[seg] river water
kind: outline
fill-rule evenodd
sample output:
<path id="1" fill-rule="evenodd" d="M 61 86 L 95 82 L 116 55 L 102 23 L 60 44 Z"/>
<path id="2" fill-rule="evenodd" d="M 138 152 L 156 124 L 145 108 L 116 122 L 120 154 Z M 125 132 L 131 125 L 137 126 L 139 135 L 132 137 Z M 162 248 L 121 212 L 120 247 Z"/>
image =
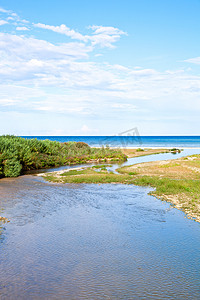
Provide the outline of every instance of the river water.
<path id="1" fill-rule="evenodd" d="M 1 179 L 0 184 L 0 214 L 9 218 L 11 222 L 0 226 L 0 299 L 200 299 L 200 224 L 186 218 L 184 214 L 152 196 L 148 195 L 150 188 L 119 184 L 106 184 L 102 185 L 88 184 L 51 184 L 38 177 L 30 175 L 26 175 L 13 179 Z M 176 158 L 170 154 L 164 154 L 132 159 L 126 162 L 132 164 L 142 161 Z M 200 150 L 188 150 L 178 155 L 180 156 L 200 152 Z"/>

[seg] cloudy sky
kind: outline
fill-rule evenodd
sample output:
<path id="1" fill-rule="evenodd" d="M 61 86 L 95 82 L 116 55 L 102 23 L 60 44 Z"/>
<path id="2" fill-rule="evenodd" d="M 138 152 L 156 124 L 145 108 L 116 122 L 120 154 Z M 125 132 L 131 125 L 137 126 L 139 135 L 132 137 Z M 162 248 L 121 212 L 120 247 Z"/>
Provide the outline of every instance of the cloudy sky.
<path id="1" fill-rule="evenodd" d="M 0 134 L 33 135 L 113 135 L 137 126 L 141 135 L 195 135 L 200 134 L 200 23 L 200 0 L 170 0 L 166 1 L 154 0 L 103 0 L 99 1 L 89 0 L 56 0 L 31 1 L 19 0 L 0 0 Z"/>

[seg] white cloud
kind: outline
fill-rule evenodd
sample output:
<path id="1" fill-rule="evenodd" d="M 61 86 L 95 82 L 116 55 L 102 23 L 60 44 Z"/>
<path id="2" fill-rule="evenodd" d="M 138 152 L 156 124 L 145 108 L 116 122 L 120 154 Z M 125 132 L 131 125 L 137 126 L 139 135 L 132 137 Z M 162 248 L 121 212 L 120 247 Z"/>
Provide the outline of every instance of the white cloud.
<path id="1" fill-rule="evenodd" d="M 16 19 L 10 16 L 6 18 L 8 19 L 6 20 L 10 21 L 14 21 Z"/>
<path id="2" fill-rule="evenodd" d="M 200 64 L 200 57 L 195 57 L 197 58 L 193 58 L 185 60 L 185 62 L 196 64 Z"/>
<path id="3" fill-rule="evenodd" d="M 91 42 L 93 46 L 98 45 L 102 46 L 100 47 L 105 47 L 112 48 L 114 47 L 113 43 L 114 43 L 120 39 L 121 35 L 125 35 L 126 33 L 121 30 L 117 28 L 112 27 L 94 26 L 89 26 L 88 28 L 93 30 L 92 35 L 83 35 L 76 31 L 67 27 L 65 24 L 63 24 L 59 26 L 45 25 L 47 24 L 37 23 L 39 24 L 34 24 L 34 26 L 40 28 L 50 30 L 58 33 L 63 34 L 73 39 L 76 39 L 82 41 L 86 43 Z"/>
<path id="4" fill-rule="evenodd" d="M 129 114 L 137 119 L 137 114 L 142 111 L 156 119 L 162 110 L 164 115 L 169 110 L 175 113 L 182 109 L 200 111 L 199 97 L 200 93 L 200 76 L 196 76 L 184 70 L 168 70 L 161 72 L 154 69 L 142 68 L 138 66 L 132 68 L 117 64 L 99 63 L 91 60 L 89 55 L 94 51 L 95 46 L 112 48 L 122 35 L 127 34 L 116 27 L 96 26 L 90 26 L 90 34 L 85 35 L 69 28 L 65 25 L 55 26 L 42 24 L 28 25 L 28 29 L 27 36 L 20 35 L 18 31 L 27 29 L 25 20 L 17 19 L 18 17 L 11 12 L 5 11 L 9 15 L 8 19 L 16 23 L 16 34 L 0 33 L 0 107 L 4 112 L 7 108 L 16 112 L 27 111 L 37 113 L 52 114 L 56 113 L 70 115 L 77 118 L 87 116 L 95 117 L 99 115 L 103 118 L 108 115 L 112 117 L 119 116 L 119 112 L 126 118 Z M 76 41 L 70 42 L 55 43 L 33 37 L 31 33 L 32 25 L 36 28 L 49 30 L 67 36 Z M 84 134 L 93 134 L 89 127 L 85 125 L 78 131 Z M 188 59 L 187 62 L 200 63 L 200 58 Z M 97 49 L 99 53 L 93 55 L 102 56 L 101 50 Z"/>
<path id="5" fill-rule="evenodd" d="M 16 30 L 19 31 L 29 31 L 29 29 L 28 28 L 23 26 L 23 27 L 18 26 L 17 28 L 16 26 Z"/>
<path id="6" fill-rule="evenodd" d="M 23 20 L 19 20 L 23 23 L 28 24 L 29 22 L 29 21 L 25 19 L 21 19 Z"/>
<path id="7" fill-rule="evenodd" d="M 128 111 L 132 110 L 136 110 L 137 108 L 136 106 L 128 103 L 115 103 L 111 105 L 113 106 L 112 107 L 117 109 L 130 110 Z"/>
<path id="8" fill-rule="evenodd" d="M 72 130 L 72 134 L 75 135 L 84 135 L 88 136 L 89 134 L 89 136 L 94 135 L 98 135 L 99 131 L 98 129 L 92 128 L 88 126 L 85 123 L 83 126 L 78 129 L 74 130 Z"/>
<path id="9" fill-rule="evenodd" d="M 4 20 L 0 20 L 0 26 L 3 25 L 7 24 L 8 22 Z"/>
<path id="10" fill-rule="evenodd" d="M 0 7 L 0 12 L 3 13 L 7 13 L 7 14 L 11 12 Z"/>
<path id="11" fill-rule="evenodd" d="M 63 34 L 73 39 L 81 40 L 86 42 L 88 38 L 79 33 L 73 30 L 72 30 L 65 25 L 63 24 L 59 26 L 55 26 L 47 25 L 39 23 L 38 24 L 34 24 L 34 26 L 39 28 L 46 29 L 62 34 Z"/>
<path id="12" fill-rule="evenodd" d="M 92 45 L 99 45 L 102 47 L 114 48 L 113 42 L 114 43 L 119 40 L 122 35 L 127 35 L 127 33 L 119 29 L 114 27 L 104 26 L 98 26 L 94 25 L 88 27 L 94 31 L 92 36 L 90 38 Z"/>
<path id="13" fill-rule="evenodd" d="M 97 26 L 95 25 L 87 27 L 90 28 L 94 31 L 94 34 L 101 34 L 116 35 L 120 36 L 121 35 L 125 35 L 123 34 L 127 35 L 128 34 L 123 31 L 118 29 L 118 28 L 106 26 Z"/>
<path id="14" fill-rule="evenodd" d="M 8 98 L 2 99 L 1 97 L 0 101 L 0 105 L 3 106 L 10 106 L 16 104 L 16 101 L 12 99 L 13 100 L 9 99 L 6 99 Z"/>
<path id="15" fill-rule="evenodd" d="M 17 26 L 21 26 L 26 23 L 27 24 L 30 22 L 24 19 L 21 19 L 18 15 L 18 14 L 10 10 L 7 10 L 3 8 L 0 8 L 0 13 L 2 13 L 6 15 L 7 15 L 6 18 L 7 21 L 11 21 L 9 23 Z"/>
<path id="16" fill-rule="evenodd" d="M 22 63 L 30 59 L 41 59 L 46 60 L 55 59 L 80 59 L 89 57 L 87 53 L 91 51 L 90 47 L 86 46 L 82 43 L 64 43 L 56 45 L 47 41 L 34 38 L 30 37 L 26 37 L 4 33 L 0 33 L 0 49 L 1 59 L 7 57 L 8 62 L 12 59 L 17 62 L 18 61 Z"/>
<path id="17" fill-rule="evenodd" d="M 161 73 L 153 69 L 129 68 L 119 65 L 102 64 L 88 61 L 88 55 L 92 50 L 92 48 L 82 43 L 65 43 L 56 45 L 43 40 L 8 34 L 0 33 L 0 81 L 3 83 L 10 83 L 24 85 L 34 85 L 38 91 L 42 91 L 47 88 L 53 88 L 58 91 L 53 93 L 53 99 L 46 95 L 45 103 L 39 102 L 34 109 L 46 111 L 62 111 L 88 113 L 94 110 L 97 103 L 104 101 L 106 107 L 111 100 L 111 108 L 133 109 L 136 105 L 131 103 L 131 101 L 150 100 L 156 98 L 184 96 L 188 96 L 192 97 L 199 94 L 200 85 L 198 76 L 189 75 L 181 70 L 174 72 L 165 71 Z M 113 99 L 117 100 L 121 99 L 122 103 L 112 104 Z M 59 93 L 58 89 L 62 90 L 62 97 Z"/>
<path id="18" fill-rule="evenodd" d="M 4 13 L 14 18 L 15 19 L 20 17 L 14 12 L 10 10 L 6 10 L 6 9 L 0 7 L 0 13 Z"/>

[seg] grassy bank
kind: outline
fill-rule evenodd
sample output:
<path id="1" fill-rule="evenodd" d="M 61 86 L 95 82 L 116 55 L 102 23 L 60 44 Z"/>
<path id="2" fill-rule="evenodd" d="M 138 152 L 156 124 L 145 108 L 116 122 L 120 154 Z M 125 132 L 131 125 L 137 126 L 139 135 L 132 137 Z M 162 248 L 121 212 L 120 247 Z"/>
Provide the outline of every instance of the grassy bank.
<path id="1" fill-rule="evenodd" d="M 98 172 L 96 172 L 91 168 L 89 168 L 85 170 L 67 172 L 58 176 L 54 174 L 49 174 L 45 175 L 45 179 L 51 182 L 60 183 L 95 183 L 93 184 L 102 183 L 124 183 L 129 180 L 129 176 L 125 175 L 121 175 L 112 173 L 107 172 L 109 171 L 102 170 Z"/>
<path id="2" fill-rule="evenodd" d="M 89 147 L 86 143 L 80 142 L 73 142 L 61 143 L 54 141 L 46 140 L 42 141 L 37 139 L 26 139 L 19 137 L 6 135 L 8 136 L 0 136 L 0 177 L 16 177 L 25 172 L 25 171 L 38 169 L 54 167 L 65 165 L 78 164 L 86 163 L 92 161 L 110 162 L 122 160 L 121 161 L 126 160 L 126 155 L 122 153 L 119 149 L 109 149 L 108 147 L 94 148 Z"/>
<path id="3" fill-rule="evenodd" d="M 124 148 L 123 150 L 122 148 L 122 152 L 130 158 L 144 156 L 157 154 L 166 153 L 174 153 L 172 154 L 180 153 L 181 151 L 181 150 L 176 148 L 168 149 L 159 149 L 161 148 L 156 149 L 146 148 L 142 148 L 128 149 Z"/>
<path id="4" fill-rule="evenodd" d="M 108 171 L 104 165 L 95 168 L 91 168 L 61 172 L 56 172 L 44 175 L 45 179 L 52 182 L 63 183 L 118 183 L 131 184 L 145 186 L 150 186 L 155 189 L 149 193 L 161 199 L 172 203 L 175 207 L 184 211 L 189 217 L 194 218 L 200 223 L 200 154 L 169 161 L 159 161 L 139 164 L 118 169 L 119 175 Z"/>
<path id="5" fill-rule="evenodd" d="M 124 175 L 131 173 L 135 173 L 134 184 L 139 185 L 146 186 L 150 186 L 156 189 L 151 194 L 156 196 L 161 199 L 171 203 L 177 208 L 183 210 L 189 217 L 194 218 L 200 223 L 200 155 L 193 155 L 170 161 L 161 161 L 146 163 L 139 164 L 132 166 L 120 168 L 118 171 Z"/>

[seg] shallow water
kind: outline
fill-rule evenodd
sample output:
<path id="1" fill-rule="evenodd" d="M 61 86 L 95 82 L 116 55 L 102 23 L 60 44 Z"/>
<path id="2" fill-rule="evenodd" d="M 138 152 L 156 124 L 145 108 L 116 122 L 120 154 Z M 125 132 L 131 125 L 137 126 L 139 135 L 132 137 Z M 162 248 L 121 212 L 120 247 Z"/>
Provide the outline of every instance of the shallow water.
<path id="1" fill-rule="evenodd" d="M 0 265 L 1 269 L 0 282 L 0 299 L 139 299 L 200 299 L 200 225 L 192 220 L 188 220 L 181 211 L 171 208 L 169 204 L 163 202 L 147 194 L 150 189 L 145 187 L 129 186 L 118 184 L 91 185 L 87 184 L 67 184 L 63 185 L 47 183 L 37 177 L 28 175 L 13 179 L 1 179 L 0 184 L 0 196 L 1 210 L 0 214 L 9 218 L 11 222 L 0 226 Z M 134 159 L 136 162 L 141 159 L 153 159 L 153 156 Z M 157 159 L 162 159 L 157 155 Z"/>

